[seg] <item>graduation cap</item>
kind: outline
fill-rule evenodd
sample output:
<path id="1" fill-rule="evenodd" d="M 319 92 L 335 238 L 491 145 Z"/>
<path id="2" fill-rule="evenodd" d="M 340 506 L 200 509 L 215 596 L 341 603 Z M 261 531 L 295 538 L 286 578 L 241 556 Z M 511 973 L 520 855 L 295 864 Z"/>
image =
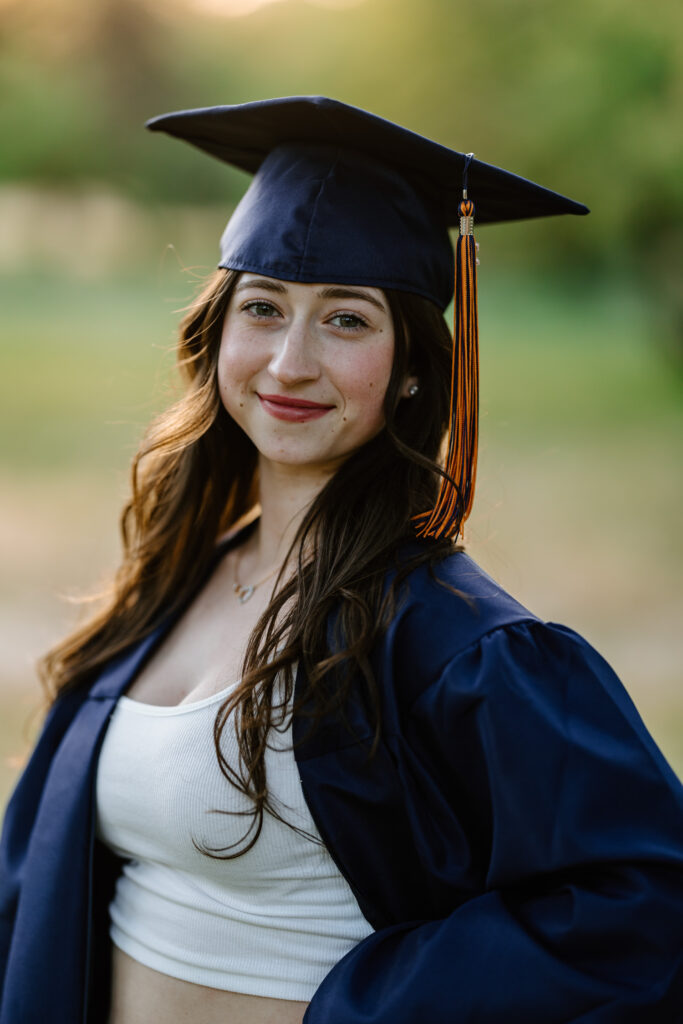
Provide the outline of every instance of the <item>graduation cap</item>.
<path id="1" fill-rule="evenodd" d="M 221 238 L 219 266 L 297 282 L 355 284 L 410 292 L 431 300 L 443 311 L 455 295 L 450 425 L 445 472 L 434 509 L 416 518 L 417 536 L 457 537 L 472 507 L 476 474 L 478 419 L 478 352 L 476 254 L 473 232 L 475 209 L 477 223 L 494 223 L 567 213 L 588 214 L 584 205 L 509 172 L 474 159 L 474 155 L 454 151 L 366 111 L 325 97 L 285 97 L 243 104 L 178 111 L 148 120 L 147 127 L 183 140 L 229 164 L 255 175 L 248 189 L 235 210 Z M 456 225 L 460 228 L 454 254 L 448 229 Z"/>

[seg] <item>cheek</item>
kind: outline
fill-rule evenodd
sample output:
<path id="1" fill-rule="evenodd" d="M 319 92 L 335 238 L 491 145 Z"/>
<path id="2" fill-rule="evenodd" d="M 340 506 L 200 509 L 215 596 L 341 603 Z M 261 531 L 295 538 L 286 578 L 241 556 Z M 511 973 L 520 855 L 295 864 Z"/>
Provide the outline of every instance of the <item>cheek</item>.
<path id="1" fill-rule="evenodd" d="M 380 427 L 384 420 L 383 404 L 391 373 L 393 356 L 393 346 L 386 346 L 361 354 L 344 378 L 347 401 L 354 404 L 363 421 L 369 425 Z"/>
<path id="2" fill-rule="evenodd" d="M 224 338 L 220 348 L 217 367 L 218 386 L 222 401 L 229 413 L 234 406 L 239 404 L 241 396 L 245 393 L 248 383 L 254 375 L 258 369 L 254 348 L 231 339 L 228 343 Z"/>

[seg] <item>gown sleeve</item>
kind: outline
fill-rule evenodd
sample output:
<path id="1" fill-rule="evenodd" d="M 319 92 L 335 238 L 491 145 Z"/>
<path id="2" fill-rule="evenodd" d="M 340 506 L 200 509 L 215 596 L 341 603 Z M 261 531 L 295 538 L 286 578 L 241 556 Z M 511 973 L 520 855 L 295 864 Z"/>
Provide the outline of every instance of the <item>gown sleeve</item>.
<path id="1" fill-rule="evenodd" d="M 54 753 L 83 697 L 79 694 L 71 693 L 57 700 L 52 706 L 44 722 L 32 755 L 17 783 L 9 801 L 4 815 L 0 840 L 0 1003 L 4 986 L 4 978 L 9 954 L 18 902 L 22 885 L 25 858 L 46 780 L 48 776 Z"/>
<path id="2" fill-rule="evenodd" d="M 683 791 L 611 668 L 580 636 L 562 626 L 529 621 L 495 629 L 448 661 L 441 675 L 424 689 L 406 713 L 403 740 L 428 783 L 423 788 L 424 801 L 438 808 L 442 798 L 456 827 L 442 824 L 435 834 L 452 836 L 451 847 L 434 849 L 429 869 L 443 878 L 451 871 L 454 897 L 441 919 L 400 923 L 380 929 L 353 948 L 322 981 L 304 1017 L 305 1024 L 563 1024 L 674 1024 L 683 1022 Z M 458 894 L 457 862 L 462 860 L 462 821 L 476 837 L 481 883 L 476 891 Z M 428 794 L 432 786 L 439 792 L 439 802 Z"/>

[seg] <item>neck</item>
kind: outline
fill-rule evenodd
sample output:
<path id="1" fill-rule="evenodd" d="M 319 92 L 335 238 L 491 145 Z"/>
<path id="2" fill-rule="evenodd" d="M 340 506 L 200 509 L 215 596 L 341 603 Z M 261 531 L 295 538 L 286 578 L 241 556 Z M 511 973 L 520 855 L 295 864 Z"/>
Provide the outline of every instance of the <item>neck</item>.
<path id="1" fill-rule="evenodd" d="M 283 466 L 260 458 L 259 465 L 259 501 L 261 508 L 261 516 L 253 537 L 254 565 L 260 566 L 264 570 L 281 562 L 284 558 L 309 507 L 329 478 L 330 474 L 308 468 Z"/>

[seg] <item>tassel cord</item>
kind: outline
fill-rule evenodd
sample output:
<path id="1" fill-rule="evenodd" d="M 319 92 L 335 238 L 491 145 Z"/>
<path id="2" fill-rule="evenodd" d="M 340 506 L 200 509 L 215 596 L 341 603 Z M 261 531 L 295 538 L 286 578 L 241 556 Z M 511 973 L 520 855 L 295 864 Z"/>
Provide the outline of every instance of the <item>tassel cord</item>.
<path id="1" fill-rule="evenodd" d="M 476 255 L 476 245 L 472 231 L 474 204 L 464 198 L 460 205 L 461 219 L 461 232 L 456 242 L 453 346 L 449 411 L 449 432 L 444 470 L 447 476 L 441 478 L 437 499 L 433 510 L 415 517 L 417 537 L 447 537 L 457 539 L 472 508 L 477 471 L 479 374 Z"/>

